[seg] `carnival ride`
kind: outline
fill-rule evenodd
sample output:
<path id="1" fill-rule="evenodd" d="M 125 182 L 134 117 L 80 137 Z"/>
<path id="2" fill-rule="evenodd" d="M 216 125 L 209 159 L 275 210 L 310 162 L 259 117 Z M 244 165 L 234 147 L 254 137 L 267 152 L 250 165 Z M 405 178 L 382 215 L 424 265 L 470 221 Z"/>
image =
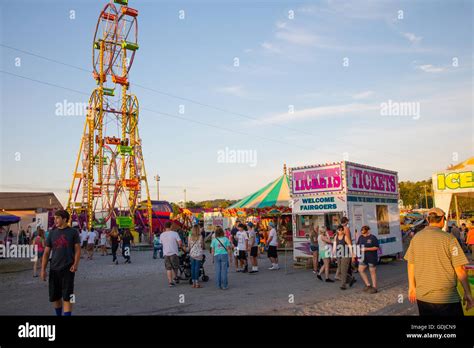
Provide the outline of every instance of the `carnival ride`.
<path id="1" fill-rule="evenodd" d="M 100 228 L 115 226 L 152 232 L 152 207 L 139 134 L 139 105 L 137 97 L 130 92 L 129 72 L 133 64 L 138 45 L 138 10 L 128 7 L 128 0 L 111 0 L 100 13 L 97 23 L 92 46 L 93 76 L 97 84 L 90 97 L 87 113 L 68 198 L 67 209 L 71 214 L 73 220 L 78 221 L 80 226 Z M 146 190 L 146 196 L 142 199 L 142 189 Z"/>

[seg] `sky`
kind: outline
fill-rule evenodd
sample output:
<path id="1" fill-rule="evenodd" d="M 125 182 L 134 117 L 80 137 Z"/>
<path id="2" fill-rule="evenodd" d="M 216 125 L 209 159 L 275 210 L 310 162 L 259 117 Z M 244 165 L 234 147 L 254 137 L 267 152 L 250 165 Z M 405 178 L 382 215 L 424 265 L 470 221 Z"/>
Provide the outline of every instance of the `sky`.
<path id="1" fill-rule="evenodd" d="M 140 133 L 152 199 L 156 198 L 157 188 L 152 176 L 160 175 L 160 198 L 172 201 L 182 200 L 186 188 L 186 199 L 196 201 L 221 198 L 239 199 L 259 189 L 282 174 L 284 163 L 289 167 L 345 160 L 397 171 L 400 181 L 428 179 L 433 173 L 472 156 L 474 152 L 473 91 L 473 3 L 469 1 L 243 1 L 151 1 L 129 0 L 129 6 L 138 9 L 138 49 L 130 74 L 131 90 L 140 100 Z M 83 129 L 85 115 L 57 115 L 58 103 L 86 103 L 95 85 L 92 75 L 92 44 L 97 18 L 106 1 L 0 0 L 0 152 L 0 191 L 53 191 L 65 205 Z M 248 154 L 244 163 L 237 163 L 225 155 L 235 151 Z"/>

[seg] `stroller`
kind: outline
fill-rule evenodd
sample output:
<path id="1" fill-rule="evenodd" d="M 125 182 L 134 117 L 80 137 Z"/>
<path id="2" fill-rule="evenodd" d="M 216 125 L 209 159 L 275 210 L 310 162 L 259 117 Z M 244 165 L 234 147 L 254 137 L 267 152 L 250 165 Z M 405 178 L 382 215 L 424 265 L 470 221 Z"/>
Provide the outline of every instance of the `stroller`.
<path id="1" fill-rule="evenodd" d="M 183 252 L 179 257 L 178 279 L 183 280 L 189 280 L 189 284 L 192 284 L 191 271 L 191 259 L 188 252 Z M 202 257 L 202 261 L 200 262 L 200 266 L 198 278 L 201 278 L 202 282 L 206 282 L 210 279 L 205 273 L 204 266 L 206 257 L 204 254 Z"/>

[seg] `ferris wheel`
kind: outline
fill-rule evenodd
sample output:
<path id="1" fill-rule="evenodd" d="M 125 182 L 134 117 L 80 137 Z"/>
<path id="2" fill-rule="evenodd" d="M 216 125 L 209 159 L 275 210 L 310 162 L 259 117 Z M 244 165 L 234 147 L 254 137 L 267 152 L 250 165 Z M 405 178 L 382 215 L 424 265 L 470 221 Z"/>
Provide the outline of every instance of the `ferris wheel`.
<path id="1" fill-rule="evenodd" d="M 130 92 L 129 72 L 132 66 L 138 46 L 138 11 L 128 6 L 128 0 L 110 0 L 100 13 L 96 25 L 92 47 L 93 76 L 97 84 L 89 99 L 88 109 L 72 182 L 67 207 L 73 215 L 85 216 L 88 228 L 116 225 L 120 228 L 129 228 L 133 230 L 136 226 L 135 216 L 138 211 L 144 211 L 147 218 L 148 230 L 151 231 L 152 214 L 150 197 L 139 133 L 139 105 L 138 98 Z M 142 189 L 146 189 L 146 196 L 142 197 Z"/>

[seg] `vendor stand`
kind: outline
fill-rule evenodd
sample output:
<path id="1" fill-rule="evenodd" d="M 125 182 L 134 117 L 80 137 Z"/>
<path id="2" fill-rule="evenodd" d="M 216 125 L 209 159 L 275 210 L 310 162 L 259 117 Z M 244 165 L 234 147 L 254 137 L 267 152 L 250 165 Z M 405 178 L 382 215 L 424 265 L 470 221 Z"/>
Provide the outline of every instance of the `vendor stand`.
<path id="1" fill-rule="evenodd" d="M 331 234 L 335 233 L 337 227 L 341 222 L 342 217 L 347 216 L 350 220 L 349 225 L 354 243 L 358 237 L 362 226 L 368 225 L 372 233 L 379 239 L 380 247 L 379 256 L 392 255 L 402 252 L 402 235 L 401 237 L 398 200 L 399 196 L 398 187 L 398 177 L 396 172 L 345 161 L 336 163 L 290 168 L 291 196 L 294 259 L 313 256 L 310 250 L 309 233 L 314 226 L 328 230 Z"/>

